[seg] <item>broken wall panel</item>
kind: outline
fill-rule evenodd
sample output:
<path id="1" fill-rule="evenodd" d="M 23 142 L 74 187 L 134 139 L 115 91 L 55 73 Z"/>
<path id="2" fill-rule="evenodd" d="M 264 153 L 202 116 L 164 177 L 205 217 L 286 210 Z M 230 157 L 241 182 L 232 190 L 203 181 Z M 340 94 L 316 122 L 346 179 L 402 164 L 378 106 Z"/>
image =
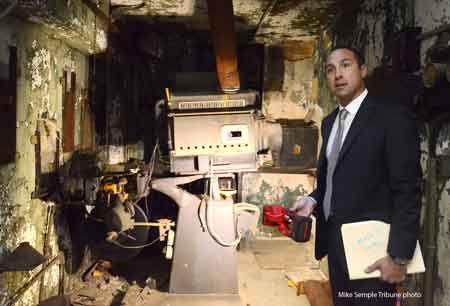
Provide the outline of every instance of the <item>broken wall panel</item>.
<path id="1" fill-rule="evenodd" d="M 266 117 L 273 119 L 303 119 L 311 108 L 317 103 L 313 89 L 314 79 L 314 59 L 311 57 L 292 61 L 285 58 L 282 48 L 278 46 L 272 46 L 267 48 L 266 53 L 264 81 L 264 87 L 263 112 Z"/>
<path id="2" fill-rule="evenodd" d="M 62 107 L 63 87 L 61 83 L 63 69 L 77 74 L 76 83 L 75 101 L 79 100 L 83 88 L 87 89 L 89 84 L 87 80 L 87 57 L 83 54 L 43 31 L 40 25 L 25 23 L 8 18 L 0 21 L 0 33 L 5 33 L 5 27 L 12 32 L 10 37 L 15 37 L 14 44 L 17 48 L 17 118 L 15 122 L 16 149 L 15 162 L 0 166 L 0 217 L 0 257 L 8 250 L 12 250 L 22 242 L 27 241 L 38 251 L 43 252 L 46 231 L 48 204 L 42 200 L 31 197 L 36 188 L 36 155 L 35 146 L 32 140 L 39 120 L 50 120 L 56 123 L 55 129 L 61 133 L 63 120 Z M 24 284 L 28 275 L 3 273 L 0 277 L 0 287 L 11 294 Z M 43 298 L 56 294 L 59 280 L 59 270 L 56 265 L 46 274 Z M 37 304 L 38 283 L 35 288 L 30 288 L 17 304 L 23 306 L 31 306 Z M 57 233 L 51 228 L 48 243 L 49 255 L 56 255 L 59 249 Z M 69 160 L 71 155 L 60 155 L 60 165 Z M 75 106 L 75 122 L 79 122 L 80 114 L 79 107 Z M 79 135 L 80 125 L 75 123 L 75 135 Z M 75 136 L 75 147 L 79 146 L 79 137 Z M 7 37 L 2 35 L 0 41 Z M 9 26 L 14 23 L 14 27 Z"/>

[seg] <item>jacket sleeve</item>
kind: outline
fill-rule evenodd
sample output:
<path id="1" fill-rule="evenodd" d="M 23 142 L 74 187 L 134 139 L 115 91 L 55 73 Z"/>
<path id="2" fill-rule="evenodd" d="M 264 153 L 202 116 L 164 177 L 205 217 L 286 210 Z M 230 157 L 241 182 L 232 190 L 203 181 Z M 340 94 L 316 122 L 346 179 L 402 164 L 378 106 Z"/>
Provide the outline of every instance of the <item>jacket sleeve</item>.
<path id="1" fill-rule="evenodd" d="M 386 113 L 385 140 L 385 158 L 389 182 L 389 187 L 392 195 L 393 203 L 392 218 L 387 250 L 389 255 L 396 257 L 409 259 L 413 256 L 417 241 L 420 223 L 420 180 L 421 176 L 420 159 L 420 145 L 417 127 L 417 122 L 415 116 L 406 107 L 400 106 L 396 106 L 388 109 L 389 113 Z"/>

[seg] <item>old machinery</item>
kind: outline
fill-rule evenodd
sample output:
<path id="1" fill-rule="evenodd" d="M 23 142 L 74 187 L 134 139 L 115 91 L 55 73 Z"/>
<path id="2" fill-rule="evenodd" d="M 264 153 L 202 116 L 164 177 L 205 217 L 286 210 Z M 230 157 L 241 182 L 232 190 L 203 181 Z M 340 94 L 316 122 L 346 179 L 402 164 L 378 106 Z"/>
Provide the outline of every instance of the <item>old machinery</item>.
<path id="1" fill-rule="evenodd" d="M 255 230 L 260 211 L 256 206 L 246 203 L 235 203 L 237 185 L 236 174 L 245 171 L 256 171 L 259 166 L 259 152 L 270 152 L 276 157 L 281 149 L 282 129 L 280 124 L 267 121 L 255 108 L 258 97 L 255 91 L 243 91 L 232 95 L 216 93 L 182 95 L 178 94 L 169 95 L 167 100 L 170 161 L 170 171 L 179 176 L 152 180 L 152 189 L 157 190 L 171 197 L 179 207 L 169 291 L 176 294 L 202 295 L 209 294 L 225 294 L 238 295 L 236 248 L 243 234 L 251 229 Z M 193 194 L 184 189 L 183 185 L 202 180 L 206 181 L 206 190 L 201 194 Z"/>
<path id="2" fill-rule="evenodd" d="M 257 94 L 252 90 L 234 95 L 218 94 L 196 95 L 187 95 L 183 101 L 182 96 L 172 96 L 169 102 L 169 140 L 171 172 L 179 174 L 192 174 L 207 173 L 211 167 L 216 172 L 230 172 L 255 171 L 258 167 L 258 152 L 268 149 L 278 154 L 281 148 L 282 129 L 280 124 L 269 122 L 252 107 L 256 104 Z"/>
<path id="3" fill-rule="evenodd" d="M 148 220 L 148 213 L 137 203 L 140 199 L 148 194 L 148 190 L 140 190 L 145 182 L 148 186 L 149 180 L 149 173 L 143 173 L 142 169 L 137 168 L 130 173 L 125 173 L 103 176 L 100 181 L 100 187 L 98 192 L 94 210 L 90 213 L 90 218 L 95 224 L 90 226 L 98 229 L 104 236 L 100 235 L 97 240 L 92 240 L 91 248 L 96 252 L 100 254 L 101 258 L 113 261 L 126 261 L 139 253 L 143 248 L 159 241 L 166 241 L 166 246 L 164 250 L 166 258 L 171 259 L 173 252 L 173 247 L 175 221 L 167 219 L 159 219 L 152 222 Z M 150 226 L 158 228 L 159 236 L 152 241 L 148 242 Z M 136 189 L 131 197 L 127 190 L 128 181 L 127 177 L 134 180 Z"/>

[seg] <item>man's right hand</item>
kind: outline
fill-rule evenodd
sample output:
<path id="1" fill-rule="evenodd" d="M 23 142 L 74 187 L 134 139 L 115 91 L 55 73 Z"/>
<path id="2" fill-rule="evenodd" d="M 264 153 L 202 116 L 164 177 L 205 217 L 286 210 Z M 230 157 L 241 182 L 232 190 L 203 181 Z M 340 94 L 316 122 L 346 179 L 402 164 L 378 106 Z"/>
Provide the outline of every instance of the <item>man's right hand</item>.
<path id="1" fill-rule="evenodd" d="M 311 197 L 307 196 L 302 196 L 297 199 L 297 200 L 291 208 L 291 210 L 296 212 L 298 214 L 297 215 L 309 217 L 312 213 L 315 205 L 316 205 L 316 203 Z"/>

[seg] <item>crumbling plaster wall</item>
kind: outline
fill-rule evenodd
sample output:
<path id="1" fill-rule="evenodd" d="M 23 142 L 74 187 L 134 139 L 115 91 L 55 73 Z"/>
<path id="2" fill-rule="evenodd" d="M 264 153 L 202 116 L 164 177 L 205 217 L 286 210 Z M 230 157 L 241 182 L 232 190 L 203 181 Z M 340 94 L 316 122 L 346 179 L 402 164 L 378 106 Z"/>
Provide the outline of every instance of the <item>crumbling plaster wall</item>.
<path id="1" fill-rule="evenodd" d="M 437 275 L 435 280 L 434 305 L 446 306 L 450 306 L 450 208 L 450 180 L 446 180 L 441 192 L 438 196 L 439 200 L 437 239 Z M 422 27 L 422 32 L 427 32 L 443 25 L 450 23 L 450 0 L 423 0 L 419 1 L 415 1 L 415 21 L 417 26 Z M 436 155 L 450 155 L 450 124 L 445 124 L 439 133 L 436 150 Z M 438 36 L 436 36 L 422 41 L 421 50 L 422 65 L 426 63 L 426 53 L 429 47 L 433 45 Z M 425 158 L 429 155 L 424 151 Z M 423 149 L 427 148 L 425 144 Z"/>
<path id="2" fill-rule="evenodd" d="M 315 97 L 314 84 L 316 81 L 314 78 L 314 61 L 313 57 L 292 61 L 285 58 L 281 49 L 277 47 L 268 47 L 266 54 L 263 102 L 262 109 L 263 113 L 267 118 L 274 119 L 303 119 L 310 108 L 317 102 Z"/>
<path id="3" fill-rule="evenodd" d="M 15 13 L 31 22 L 39 24 L 43 26 L 41 30 L 46 32 L 51 36 L 63 40 L 70 46 L 85 53 L 91 54 L 105 51 L 107 47 L 107 30 L 109 23 L 105 19 L 95 13 L 80 0 L 60 1 L 49 1 L 19 0 L 18 5 Z M 108 3 L 105 0 L 100 8 L 103 16 L 108 16 L 109 12 L 109 8 L 104 5 Z"/>
<path id="4" fill-rule="evenodd" d="M 3 20 L 0 24 L 0 32 L 9 31 L 11 39 L 18 49 L 17 88 L 17 123 L 16 132 L 17 146 L 15 163 L 3 166 L 0 170 L 0 224 L 0 256 L 16 248 L 22 242 L 27 241 L 35 248 L 43 254 L 44 240 L 47 223 L 47 212 L 51 204 L 31 197 L 35 187 L 35 147 L 30 140 L 35 133 L 38 119 L 56 119 L 59 131 L 62 126 L 62 85 L 61 80 L 63 69 L 77 72 L 77 101 L 82 93 L 81 88 L 87 87 L 87 58 L 61 41 L 53 39 L 42 31 L 42 26 L 20 22 L 15 22 L 15 28 L 10 27 Z M 2 273 L 0 280 L 0 288 L 5 293 L 11 294 L 21 287 L 32 273 Z M 43 297 L 53 294 L 58 286 L 58 266 L 54 266 L 45 276 Z M 39 282 L 29 289 L 17 305 L 37 305 Z M 52 258 L 58 251 L 56 233 L 51 219 L 49 247 L 47 255 Z M 75 108 L 75 117 L 79 119 L 79 107 L 78 102 Z M 75 128 L 76 133 L 75 144 L 79 143 L 79 129 Z M 74 127 L 79 127 L 79 120 Z"/>
<path id="5" fill-rule="evenodd" d="M 10 216 L 15 213 L 13 204 L 14 196 L 13 198 L 16 183 L 13 179 L 15 168 L 14 162 L 9 164 L 4 164 L 0 166 L 0 202 L 2 203 L 0 207 L 0 221 L 2 225 L 0 228 L 0 257 L 4 254 L 7 247 L 4 240 L 7 238 L 8 231 L 2 229 L 11 228 L 11 224 L 8 224 Z M 14 20 L 5 18 L 0 23 L 0 56 L 1 70 L 0 77 L 7 80 L 9 77 L 9 46 L 16 46 L 17 44 L 16 30 L 13 30 L 18 23 Z M 0 286 L 0 302 L 7 297 L 7 292 L 3 286 Z"/>
<path id="6" fill-rule="evenodd" d="M 363 51 L 370 74 L 377 67 L 381 65 L 389 66 L 391 62 L 388 42 L 393 32 L 408 26 L 421 26 L 423 33 L 450 22 L 450 0 L 423 0 L 411 2 L 377 0 L 373 1 L 365 0 L 357 11 L 347 14 L 356 14 L 357 18 L 344 15 L 329 29 L 322 35 L 318 55 L 318 60 L 316 64 L 316 73 L 319 77 L 320 89 L 320 105 L 324 108 L 325 113 L 329 113 L 338 105 L 326 88 L 326 83 L 321 68 L 330 48 L 335 45 L 348 44 L 355 46 Z M 438 248 L 437 253 L 437 273 L 434 305 L 450 306 L 450 246 L 449 242 L 450 224 L 450 214 L 449 210 L 450 196 L 449 180 L 443 187 L 439 202 L 438 230 L 437 239 Z M 437 155 L 450 155 L 450 125 L 445 125 L 440 132 L 436 151 Z M 426 166 L 428 155 L 428 140 L 422 132 L 421 139 L 422 156 L 421 161 L 425 177 L 427 174 Z M 425 54 L 436 38 L 430 38 L 421 43 L 421 58 L 423 66 L 426 59 Z"/>
<path id="7" fill-rule="evenodd" d="M 325 61 L 330 49 L 337 45 L 349 45 L 360 49 L 365 58 L 366 64 L 369 71 L 369 75 L 379 66 L 383 64 L 389 64 L 391 60 L 389 52 L 389 46 L 385 43 L 392 38 L 393 33 L 405 27 L 413 25 L 414 17 L 412 2 L 397 0 L 366 0 L 351 10 L 344 11 L 322 35 L 317 53 L 317 59 L 315 67 L 316 75 L 319 80 L 320 95 L 319 104 L 324 110 L 324 114 L 329 114 L 337 105 L 337 101 L 331 96 L 326 87 L 326 81 L 322 66 Z"/>

